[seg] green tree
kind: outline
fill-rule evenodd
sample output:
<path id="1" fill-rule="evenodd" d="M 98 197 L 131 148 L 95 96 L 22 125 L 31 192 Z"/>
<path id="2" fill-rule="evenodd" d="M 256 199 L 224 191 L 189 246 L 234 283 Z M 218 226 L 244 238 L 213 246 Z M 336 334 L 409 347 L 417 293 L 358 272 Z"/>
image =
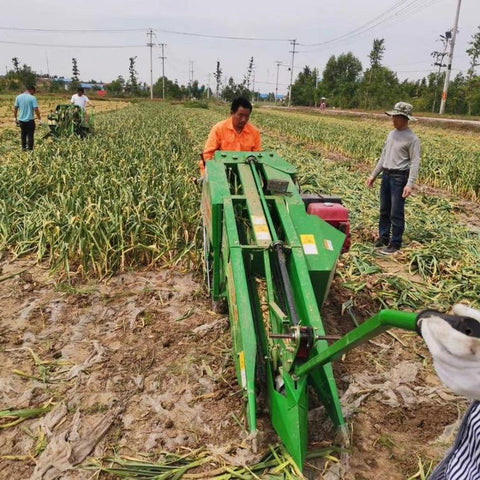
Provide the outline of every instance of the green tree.
<path id="1" fill-rule="evenodd" d="M 76 58 L 72 58 L 72 80 L 70 86 L 70 90 L 72 91 L 76 91 L 80 85 L 79 77 L 80 73 L 78 66 L 78 63 Z"/>
<path id="2" fill-rule="evenodd" d="M 213 74 L 216 82 L 216 95 L 218 99 L 220 93 L 220 89 L 222 74 L 222 70 L 220 66 L 220 62 L 218 61 L 217 60 L 216 70 Z"/>
<path id="3" fill-rule="evenodd" d="M 129 80 L 126 85 L 126 90 L 133 96 L 137 94 L 138 94 L 138 85 L 137 72 L 135 68 L 135 62 L 137 57 L 133 57 L 129 57 Z"/>
<path id="4" fill-rule="evenodd" d="M 309 66 L 305 66 L 302 72 L 297 77 L 292 87 L 292 103 L 295 105 L 315 106 L 317 101 L 316 80 L 318 76 L 318 71 L 315 69 L 311 70 Z"/>
<path id="5" fill-rule="evenodd" d="M 58 78 L 54 78 L 49 82 L 48 87 L 48 92 L 51 93 L 55 93 L 59 92 L 64 91 L 64 83 L 60 80 Z"/>
<path id="6" fill-rule="evenodd" d="M 468 114 L 478 114 L 480 110 L 480 78 L 476 73 L 476 69 L 480 64 L 480 27 L 478 27 L 479 31 L 472 36 L 472 41 L 468 44 L 472 46 L 465 51 L 470 56 L 470 65 L 467 74 L 465 89 L 465 96 L 468 106 Z"/>
<path id="7" fill-rule="evenodd" d="M 12 61 L 14 68 L 13 70 L 8 71 L 5 77 L 6 88 L 9 90 L 17 90 L 25 88 L 27 86 L 36 84 L 37 73 L 33 71 L 31 67 L 25 64 L 20 68 L 18 58 L 14 57 Z"/>
<path id="8" fill-rule="evenodd" d="M 472 78 L 475 74 L 475 68 L 480 65 L 480 26 L 478 26 L 479 31 L 472 35 L 472 41 L 468 43 L 471 47 L 466 50 L 466 52 L 470 58 L 470 66 L 467 72 L 467 78 Z"/>
<path id="9" fill-rule="evenodd" d="M 355 107 L 359 104 L 355 94 L 359 84 L 360 76 L 362 72 L 362 63 L 350 52 L 347 53 L 338 55 L 338 58 L 331 56 L 327 63 L 323 73 L 323 78 L 322 82 L 326 95 L 329 99 L 329 103 L 342 108 Z"/>
<path id="10" fill-rule="evenodd" d="M 385 50 L 384 39 L 374 39 L 372 49 L 369 54 L 370 64 L 370 68 L 365 71 L 363 78 L 359 86 L 358 93 L 359 103 L 363 105 L 363 108 L 371 109 L 378 108 L 384 108 L 391 104 L 397 94 L 398 88 L 398 80 L 395 73 L 383 66 L 381 64 Z"/>
<path id="11" fill-rule="evenodd" d="M 117 79 L 106 85 L 106 89 L 109 94 L 116 96 L 122 95 L 125 89 L 125 82 L 124 78 L 120 75 Z"/>
<path id="12" fill-rule="evenodd" d="M 251 78 L 254 66 L 254 58 L 253 55 L 250 59 L 248 66 L 246 75 L 245 75 L 243 83 L 245 87 L 249 90 L 250 90 L 250 86 Z"/>
<path id="13" fill-rule="evenodd" d="M 14 70 L 17 74 L 19 71 L 19 65 L 20 63 L 18 57 L 13 57 L 12 59 L 12 63 L 14 67 Z"/>
<path id="14" fill-rule="evenodd" d="M 205 96 L 206 92 L 206 88 L 204 85 L 200 85 L 197 79 L 187 86 L 179 85 L 177 80 L 173 81 L 165 77 L 165 98 L 177 100 L 185 100 L 193 97 L 194 98 L 199 99 Z M 154 95 L 161 97 L 162 93 L 162 77 L 160 77 L 153 86 Z"/>
<path id="15" fill-rule="evenodd" d="M 230 77 L 227 83 L 222 90 L 221 94 L 221 98 L 227 102 L 231 102 L 235 98 L 241 96 L 251 100 L 252 96 L 252 93 L 246 86 L 243 82 L 239 84 L 235 83 L 234 78 Z"/>
<path id="16" fill-rule="evenodd" d="M 396 73 L 386 67 L 380 65 L 378 66 L 373 66 L 366 71 L 358 87 L 358 95 L 359 103 L 363 108 L 370 109 L 388 108 L 397 101 L 401 96 L 401 90 Z"/>
<path id="17" fill-rule="evenodd" d="M 374 39 L 372 49 L 369 55 L 371 69 L 381 66 L 381 62 L 385 51 L 384 39 Z"/>
<path id="18" fill-rule="evenodd" d="M 448 99 L 446 103 L 446 112 L 452 114 L 466 114 L 468 111 L 467 88 L 466 90 L 467 80 L 465 76 L 461 71 L 455 77 L 449 84 L 448 95 Z"/>
<path id="19" fill-rule="evenodd" d="M 200 86 L 198 80 L 194 80 L 189 87 L 189 93 L 191 98 L 199 99 L 203 97 L 205 92 L 205 86 Z"/>

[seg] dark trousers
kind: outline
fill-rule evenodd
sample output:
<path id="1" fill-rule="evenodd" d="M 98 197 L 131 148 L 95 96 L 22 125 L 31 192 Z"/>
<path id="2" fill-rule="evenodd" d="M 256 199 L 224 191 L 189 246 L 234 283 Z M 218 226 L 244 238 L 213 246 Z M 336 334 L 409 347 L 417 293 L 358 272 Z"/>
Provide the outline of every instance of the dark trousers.
<path id="1" fill-rule="evenodd" d="M 397 248 L 401 247 L 403 234 L 405 226 L 404 208 L 405 200 L 402 196 L 403 190 L 407 183 L 409 171 L 404 172 L 399 172 L 391 173 L 383 172 L 380 190 L 380 206 L 379 235 L 381 240 L 392 245 Z"/>
<path id="2" fill-rule="evenodd" d="M 21 131 L 21 138 L 22 150 L 27 150 L 27 145 L 29 150 L 33 150 L 34 145 L 34 141 L 35 121 L 31 120 L 26 122 L 22 121 L 19 122 Z"/>

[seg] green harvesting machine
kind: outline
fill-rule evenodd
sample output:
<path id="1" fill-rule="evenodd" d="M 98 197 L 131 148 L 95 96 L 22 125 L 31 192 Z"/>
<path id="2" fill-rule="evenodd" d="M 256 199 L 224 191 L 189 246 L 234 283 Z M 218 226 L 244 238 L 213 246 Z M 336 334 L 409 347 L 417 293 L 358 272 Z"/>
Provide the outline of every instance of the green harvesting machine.
<path id="1" fill-rule="evenodd" d="M 83 109 L 76 105 L 70 104 L 58 104 L 53 112 L 47 116 L 49 130 L 44 138 L 52 136 L 56 138 L 69 135 L 76 135 L 82 138 L 84 138 L 89 135 L 93 134 L 93 114 L 91 111 L 88 115 Z"/>
<path id="2" fill-rule="evenodd" d="M 308 434 L 308 385 L 313 388 L 332 421 L 343 435 L 348 438 L 331 365 L 331 361 L 357 345 L 393 326 L 411 330 L 416 330 L 416 314 L 383 310 L 329 346 L 322 322 L 320 311 L 329 291 L 339 255 L 349 247 L 348 213 L 338 198 L 301 194 L 296 179 L 296 168 L 272 152 L 232 152 L 218 151 L 212 160 L 206 162 L 202 190 L 201 206 L 203 223 L 204 253 L 207 283 L 214 303 L 218 308 L 227 303 L 228 308 L 237 378 L 246 398 L 246 415 L 249 429 L 255 438 L 257 401 L 262 393 L 266 399 L 273 427 L 298 466 L 302 469 L 306 457 Z"/>

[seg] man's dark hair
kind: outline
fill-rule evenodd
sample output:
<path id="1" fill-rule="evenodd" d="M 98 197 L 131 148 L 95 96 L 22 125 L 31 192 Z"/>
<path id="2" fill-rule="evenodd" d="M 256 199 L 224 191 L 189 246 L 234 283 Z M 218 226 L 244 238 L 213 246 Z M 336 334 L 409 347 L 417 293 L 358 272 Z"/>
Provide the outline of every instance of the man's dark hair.
<path id="1" fill-rule="evenodd" d="M 30 91 L 35 92 L 36 90 L 35 86 L 31 85 L 27 85 L 26 90 Z"/>
<path id="2" fill-rule="evenodd" d="M 249 110 L 251 112 L 253 107 L 249 100 L 243 97 L 238 97 L 233 100 L 231 106 L 231 113 L 233 113 L 237 112 L 238 108 L 242 107 Z"/>
<path id="3" fill-rule="evenodd" d="M 79 87 L 77 90 L 78 93 L 85 93 L 85 91 L 83 87 Z"/>

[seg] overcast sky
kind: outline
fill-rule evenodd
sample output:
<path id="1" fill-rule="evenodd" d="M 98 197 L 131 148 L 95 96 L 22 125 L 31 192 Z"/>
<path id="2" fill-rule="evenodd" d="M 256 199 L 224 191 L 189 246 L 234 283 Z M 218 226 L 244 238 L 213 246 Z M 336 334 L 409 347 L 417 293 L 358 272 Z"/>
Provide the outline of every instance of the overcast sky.
<path id="1" fill-rule="evenodd" d="M 136 68 L 142 81 L 149 83 L 150 71 L 147 29 L 154 30 L 153 67 L 154 82 L 161 74 L 161 50 L 158 44 L 165 43 L 165 75 L 185 85 L 192 76 L 202 84 L 214 85 L 213 73 L 219 60 L 224 76 L 240 81 L 246 73 L 250 57 L 255 57 L 255 89 L 265 93 L 275 91 L 277 60 L 284 63 L 279 68 L 279 93 L 285 93 L 290 77 L 288 69 L 292 58 L 290 40 L 296 39 L 299 44 L 296 48 L 294 76 L 306 65 L 319 68 L 321 74 L 329 57 L 350 51 L 362 62 L 364 69 L 368 67 L 368 57 L 374 38 L 384 38 L 386 49 L 383 64 L 397 72 L 400 79 L 416 79 L 427 75 L 433 69 L 431 51 L 442 49 L 439 36 L 452 29 L 458 0 L 301 0 L 293 1 L 271 0 L 246 0 L 234 2 L 223 0 L 83 0 L 79 3 L 61 0 L 0 0 L 0 69 L 12 68 L 11 58 L 15 56 L 38 72 L 70 77 L 72 72 L 72 57 L 77 57 L 81 80 L 111 81 L 119 75 L 128 76 L 129 57 L 136 57 Z M 465 52 L 472 37 L 480 25 L 480 0 L 463 0 L 460 12 L 459 27 L 453 62 L 453 76 L 469 67 L 469 58 Z M 70 30 L 118 30 L 107 32 L 74 32 Z M 211 38 L 207 35 L 219 37 L 243 37 L 255 40 Z M 25 29 L 64 30 L 53 32 L 44 32 Z"/>

